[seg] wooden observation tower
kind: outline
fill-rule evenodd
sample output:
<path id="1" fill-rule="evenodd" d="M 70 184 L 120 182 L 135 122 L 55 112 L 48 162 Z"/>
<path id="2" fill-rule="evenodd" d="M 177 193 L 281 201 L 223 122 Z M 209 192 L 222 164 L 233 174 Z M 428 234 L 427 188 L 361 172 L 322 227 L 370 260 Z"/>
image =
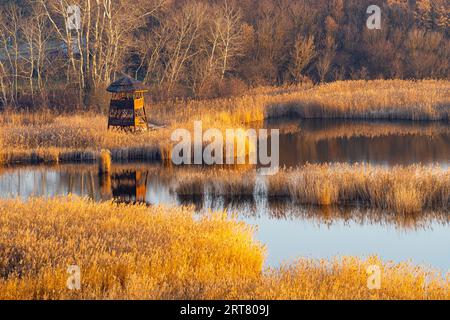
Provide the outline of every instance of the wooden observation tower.
<path id="1" fill-rule="evenodd" d="M 148 176 L 148 172 L 138 171 L 130 171 L 125 170 L 125 171 L 111 174 L 112 186 L 112 192 L 113 198 L 120 202 L 129 203 L 146 203 L 146 197 Z"/>
<path id="2" fill-rule="evenodd" d="M 112 83 L 106 90 L 112 94 L 109 111 L 108 125 L 108 129 L 115 128 L 134 131 L 143 130 L 148 130 L 148 120 L 146 114 L 144 100 L 144 94 L 148 91 L 144 84 L 128 76 L 125 76 Z"/>

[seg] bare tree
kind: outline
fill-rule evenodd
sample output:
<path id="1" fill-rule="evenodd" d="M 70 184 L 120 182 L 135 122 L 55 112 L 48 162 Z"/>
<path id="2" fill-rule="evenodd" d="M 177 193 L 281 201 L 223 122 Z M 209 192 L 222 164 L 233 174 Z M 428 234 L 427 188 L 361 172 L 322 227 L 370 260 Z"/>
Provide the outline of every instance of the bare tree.
<path id="1" fill-rule="evenodd" d="M 136 49 L 141 58 L 140 64 L 136 71 L 136 74 L 145 64 L 146 70 L 144 81 L 146 83 L 154 82 L 161 84 L 164 77 L 162 65 L 162 53 L 169 39 L 170 31 L 164 24 L 161 27 L 155 28 L 138 41 L 140 44 Z"/>
<path id="2" fill-rule="evenodd" d="M 34 15 L 30 17 L 25 17 L 20 20 L 20 25 L 19 25 L 21 33 L 24 39 L 23 43 L 24 49 L 21 53 L 21 58 L 27 66 L 24 67 L 28 70 L 26 73 L 27 75 L 32 102 L 34 103 L 34 83 L 33 78 L 35 67 L 36 56 L 35 51 L 35 22 Z"/>
<path id="3" fill-rule="evenodd" d="M 2 53 L 0 57 L 2 61 L 2 72 L 5 76 L 3 78 L 3 86 L 5 86 L 5 80 L 8 82 L 10 99 L 9 98 L 9 103 L 13 104 L 17 103 L 19 84 L 19 79 L 21 76 L 19 68 L 20 58 L 20 23 L 22 14 L 19 8 L 13 5 L 8 5 L 10 6 L 1 9 L 0 14 L 0 38 L 2 46 Z"/>
<path id="4" fill-rule="evenodd" d="M 47 99 L 47 88 L 46 84 L 47 78 L 45 75 L 45 72 L 52 64 L 47 54 L 47 49 L 50 44 L 51 38 L 51 28 L 48 20 L 45 14 L 39 6 L 35 6 L 34 9 L 33 30 L 35 51 L 36 57 L 36 67 L 37 85 L 42 99 L 45 103 Z"/>
<path id="5" fill-rule="evenodd" d="M 0 106 L 7 106 L 8 104 L 8 77 L 9 75 L 3 63 L 1 58 L 2 54 L 0 50 L 0 87 L 2 95 L 0 99 Z"/>
<path id="6" fill-rule="evenodd" d="M 169 85 L 168 86 L 169 93 L 173 89 L 175 84 L 179 81 L 182 72 L 188 62 L 201 51 L 200 47 L 195 45 L 199 37 L 201 29 L 205 20 L 206 6 L 197 2 L 192 4 L 189 4 L 182 8 L 182 10 L 173 16 L 169 23 L 167 28 L 171 28 L 171 37 L 168 39 L 166 47 L 166 65 L 162 81 L 166 81 Z"/>
<path id="7" fill-rule="evenodd" d="M 302 73 L 306 67 L 310 64 L 316 53 L 315 52 L 314 37 L 312 36 L 307 37 L 299 36 L 295 41 L 291 56 L 291 63 L 289 67 L 289 71 L 293 79 L 298 82 L 302 79 Z"/>
<path id="8" fill-rule="evenodd" d="M 317 62 L 317 69 L 321 82 L 324 82 L 328 74 L 333 63 L 334 58 L 336 53 L 337 46 L 334 39 L 329 35 L 326 38 L 324 52 Z"/>
<path id="9" fill-rule="evenodd" d="M 79 85 L 80 99 L 90 86 L 95 88 L 111 81 L 115 74 L 123 69 L 124 56 L 133 45 L 133 33 L 146 24 L 146 18 L 152 16 L 166 4 L 167 0 L 141 1 L 137 3 L 131 0 L 116 1 L 110 0 L 86 0 L 82 1 L 62 0 L 39 0 L 53 26 L 59 41 L 63 43 L 67 53 L 68 61 Z M 79 28 L 72 30 L 68 29 L 69 14 L 67 8 L 76 4 L 81 9 L 81 22 Z M 69 82 L 71 77 L 69 72 L 67 78 Z"/>
<path id="10" fill-rule="evenodd" d="M 243 41 L 243 25 L 240 11 L 231 6 L 226 1 L 220 5 L 214 5 L 208 8 L 208 14 L 205 29 L 202 33 L 202 39 L 199 39 L 201 48 L 201 54 L 196 55 L 192 62 L 195 66 L 192 71 L 194 76 L 192 80 L 192 86 L 194 93 L 199 88 L 203 88 L 224 79 L 227 73 L 233 69 L 237 58 L 242 55 L 244 46 Z"/>
<path id="11" fill-rule="evenodd" d="M 437 76 L 446 69 L 448 70 L 448 50 L 444 43 L 443 35 L 435 32 L 427 32 L 420 30 L 413 30 L 409 32 L 406 42 L 406 50 L 405 54 L 407 58 L 407 64 L 410 71 L 410 75 L 416 78 L 427 77 L 435 77 Z"/>
<path id="12" fill-rule="evenodd" d="M 221 64 L 221 78 L 223 79 L 225 75 L 232 67 L 234 58 L 240 56 L 242 49 L 242 20 L 240 11 L 235 9 L 225 1 L 224 5 L 220 8 L 219 15 L 215 22 L 217 32 L 220 45 L 219 45 Z"/>
<path id="13" fill-rule="evenodd" d="M 12 86 L 10 79 L 11 73 L 8 67 L 8 60 L 7 62 L 9 48 L 8 41 L 9 37 L 7 35 L 7 30 L 5 26 L 5 10 L 0 9 L 0 38 L 1 42 L 0 57 L 0 85 L 2 94 L 1 101 L 1 105 L 5 106 L 8 105 L 9 100 L 9 96 Z"/>

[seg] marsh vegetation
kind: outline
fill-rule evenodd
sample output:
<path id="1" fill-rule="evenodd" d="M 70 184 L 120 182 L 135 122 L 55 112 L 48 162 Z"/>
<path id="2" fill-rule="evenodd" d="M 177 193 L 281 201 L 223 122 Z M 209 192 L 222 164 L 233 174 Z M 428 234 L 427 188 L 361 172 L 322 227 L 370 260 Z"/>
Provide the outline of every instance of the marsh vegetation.
<path id="1" fill-rule="evenodd" d="M 385 209 L 401 213 L 409 213 L 420 212 L 425 209 L 447 209 L 450 205 L 450 171 L 441 168 L 416 165 L 401 167 L 386 168 L 368 165 L 324 164 L 322 165 L 307 165 L 297 168 L 283 170 L 273 176 L 267 178 L 267 189 L 261 188 L 256 190 L 255 183 L 256 174 L 254 170 L 240 171 L 233 175 L 227 170 L 200 170 L 185 171 L 177 175 L 178 184 L 175 190 L 180 196 L 199 196 L 208 193 L 214 196 L 220 195 L 232 198 L 237 198 L 241 196 L 251 196 L 256 193 L 261 192 L 271 198 L 285 198 L 299 204 L 322 205 L 344 205 L 357 204 L 373 208 Z"/>
<path id="2" fill-rule="evenodd" d="M 365 29 L 368 1 L 253 0 L 181 1 L 75 1 L 83 15 L 79 26 L 68 32 L 65 7 L 74 1 L 8 0 L 0 6 L 0 299 L 450 299 L 448 260 L 438 255 L 447 249 L 450 199 L 450 150 L 449 11 L 444 0 L 393 0 L 383 4 L 383 29 L 372 32 Z M 268 126 L 281 129 L 281 172 L 266 178 L 255 173 L 261 166 L 245 165 L 229 167 L 177 167 L 170 161 L 173 148 L 171 133 L 180 128 L 191 130 L 194 121 L 202 121 L 203 129 L 257 129 Z M 107 129 L 105 88 L 123 72 L 149 86 L 146 109 L 153 130 L 131 134 Z M 367 266 L 381 267 L 383 284 L 380 290 L 367 289 Z M 79 291 L 67 289 L 68 267 L 79 266 L 83 285 Z M 431 261 L 439 270 L 422 265 Z M 371 249 L 384 258 L 370 256 Z M 399 262 L 412 258 L 416 264 Z M 330 257 L 343 251 L 351 254 Z M 41 164 L 46 167 L 20 167 Z"/>
<path id="3" fill-rule="evenodd" d="M 343 257 L 328 261 L 301 259 L 293 264 L 270 269 L 263 269 L 265 253 L 263 245 L 254 240 L 252 228 L 245 224 L 229 218 L 222 212 L 211 213 L 198 219 L 190 208 L 147 207 L 142 205 L 120 205 L 111 202 L 97 203 L 73 197 L 48 200 L 34 199 L 24 202 L 17 200 L 0 200 L 0 241 L 2 248 L 0 252 L 0 298 L 5 299 L 258 299 L 449 299 L 449 283 L 442 274 L 426 268 L 418 268 L 406 263 L 396 264 L 381 261 L 375 257 L 363 259 Z M 369 265 L 379 265 L 383 275 L 382 290 L 368 291 L 366 270 Z M 66 288 L 68 265 L 79 265 L 83 283 L 80 291 L 74 291 Z"/>
<path id="4" fill-rule="evenodd" d="M 171 147 L 170 134 L 176 128 L 192 129 L 192 122 L 201 119 L 205 128 L 218 128 L 224 130 L 228 128 L 245 128 L 268 119 L 286 118 L 301 119 L 313 118 L 391 120 L 397 119 L 410 120 L 440 120 L 448 124 L 450 111 L 450 85 L 448 81 L 380 81 L 359 81 L 341 82 L 288 92 L 271 94 L 267 92 L 229 99 L 204 100 L 184 102 L 168 102 L 149 107 L 150 118 L 157 123 L 165 124 L 165 127 L 158 130 L 132 135 L 121 132 L 107 130 L 106 116 L 94 113 L 58 114 L 48 111 L 29 113 L 1 112 L 0 117 L 0 141 L 2 148 L 0 160 L 5 164 L 50 162 L 90 162 L 97 158 L 101 149 L 111 149 L 113 160 L 154 160 L 169 159 Z"/>

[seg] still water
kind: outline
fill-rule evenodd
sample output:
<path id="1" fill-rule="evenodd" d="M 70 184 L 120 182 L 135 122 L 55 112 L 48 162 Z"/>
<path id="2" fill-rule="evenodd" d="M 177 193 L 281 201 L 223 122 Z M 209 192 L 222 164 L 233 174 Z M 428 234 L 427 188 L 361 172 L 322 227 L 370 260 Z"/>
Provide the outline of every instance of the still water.
<path id="1" fill-rule="evenodd" d="M 257 228 L 256 238 L 267 247 L 266 265 L 277 266 L 284 262 L 290 262 L 299 257 L 324 258 L 347 255 L 366 257 L 377 253 L 383 260 L 406 261 L 433 267 L 445 272 L 450 269 L 450 212 L 427 212 L 411 215 L 404 215 L 355 207 L 302 207 L 281 201 L 268 201 L 263 195 L 235 202 L 207 195 L 199 199 L 181 199 L 172 190 L 177 177 L 173 173 L 174 168 L 166 168 L 158 164 L 115 164 L 109 179 L 99 178 L 95 165 L 65 165 L 50 167 L 26 167 L 5 169 L 0 175 L 0 196 L 4 198 L 40 196 L 52 197 L 58 195 L 76 194 L 99 201 L 113 198 L 124 202 L 142 202 L 152 205 L 160 204 L 171 205 L 193 205 L 200 214 L 211 209 L 226 209 Z M 448 124 L 363 122 L 329 121 L 292 121 L 282 123 L 268 123 L 266 127 L 281 128 L 280 151 L 281 164 L 285 166 L 297 166 L 305 163 L 342 162 L 364 162 L 385 166 L 418 163 L 439 165 L 448 171 L 450 160 L 450 129 Z"/>
<path id="2" fill-rule="evenodd" d="M 429 164 L 439 164 L 447 167 L 450 163 L 450 126 L 449 122 L 441 123 L 420 122 L 414 123 L 408 121 L 396 122 L 374 121 L 322 120 L 304 120 L 302 121 L 275 121 L 265 124 L 270 128 L 280 128 L 280 163 L 289 167 L 310 163 L 338 162 L 351 163 L 363 162 L 367 163 L 392 166 L 397 165 L 407 165 L 416 163 Z"/>

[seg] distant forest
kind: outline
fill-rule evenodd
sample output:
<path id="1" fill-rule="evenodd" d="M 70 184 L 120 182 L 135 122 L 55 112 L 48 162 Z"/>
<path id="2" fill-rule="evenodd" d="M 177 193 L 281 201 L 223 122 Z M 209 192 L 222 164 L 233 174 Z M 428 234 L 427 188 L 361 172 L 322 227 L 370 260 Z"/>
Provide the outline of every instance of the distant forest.
<path id="1" fill-rule="evenodd" d="M 0 2 L 0 105 L 28 107 L 48 105 L 59 107 L 97 107 L 105 97 L 104 90 L 108 84 L 122 74 L 128 74 L 149 85 L 153 99 L 158 100 L 178 98 L 210 98 L 242 94 L 249 88 L 261 86 L 276 86 L 327 82 L 352 79 L 395 79 L 450 78 L 450 0 L 258 0 L 32 0 L 4 1 Z M 381 30 L 369 30 L 366 26 L 368 6 L 376 4 L 381 8 Z M 72 5 L 79 5 L 80 19 L 76 18 L 76 10 L 67 10 Z"/>

